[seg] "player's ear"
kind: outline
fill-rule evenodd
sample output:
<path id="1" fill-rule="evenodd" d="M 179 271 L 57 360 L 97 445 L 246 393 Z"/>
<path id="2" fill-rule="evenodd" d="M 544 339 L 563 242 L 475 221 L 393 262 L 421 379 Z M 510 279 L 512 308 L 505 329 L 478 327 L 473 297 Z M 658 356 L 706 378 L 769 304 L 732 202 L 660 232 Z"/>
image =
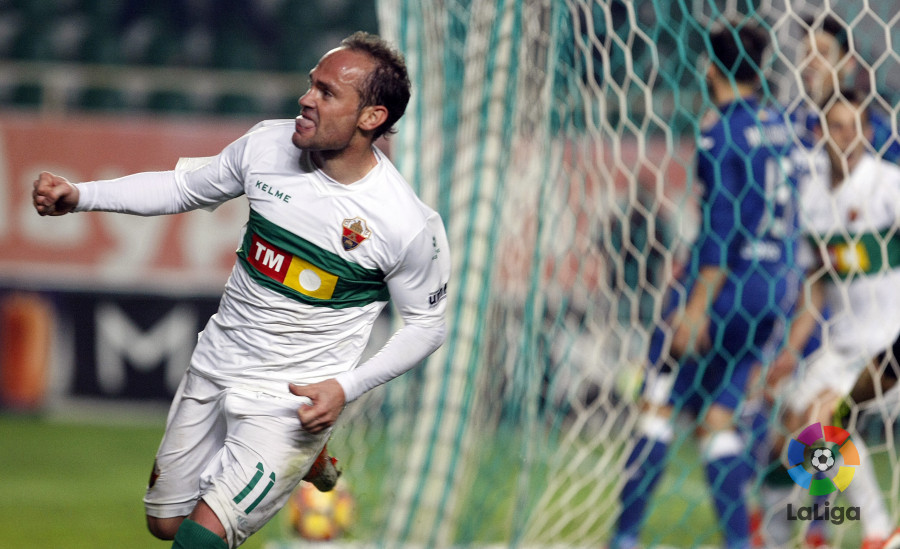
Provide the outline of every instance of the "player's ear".
<path id="1" fill-rule="evenodd" d="M 361 130 L 366 131 L 371 131 L 376 129 L 387 120 L 388 114 L 387 107 L 380 105 L 371 105 L 363 108 L 358 119 L 358 125 Z"/>
<path id="2" fill-rule="evenodd" d="M 869 121 L 868 117 L 864 116 L 861 122 L 863 135 L 866 139 L 868 143 L 872 143 L 874 136 L 874 129 Z"/>

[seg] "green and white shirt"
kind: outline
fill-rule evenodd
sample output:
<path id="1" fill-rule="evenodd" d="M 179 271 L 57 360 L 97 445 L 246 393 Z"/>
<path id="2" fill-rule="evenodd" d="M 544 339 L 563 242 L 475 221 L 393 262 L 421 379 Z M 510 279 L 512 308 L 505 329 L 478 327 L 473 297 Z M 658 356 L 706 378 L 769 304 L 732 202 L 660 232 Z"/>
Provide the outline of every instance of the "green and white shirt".
<path id="1" fill-rule="evenodd" d="M 215 157 L 203 159 L 182 159 L 174 171 L 138 174 L 116 180 L 81 183 L 78 211 L 101 210 L 146 215 L 159 215 L 213 207 L 244 194 L 249 201 L 250 215 L 240 240 L 236 261 L 217 312 L 201 334 L 190 365 L 195 372 L 225 384 L 253 387 L 278 393 L 287 392 L 287 383 L 310 383 L 336 377 L 350 402 L 370 389 L 412 368 L 440 345 L 445 337 L 444 314 L 450 262 L 446 233 L 439 215 L 423 203 L 383 153 L 373 147 L 378 163 L 364 178 L 348 186 L 334 181 L 314 166 L 307 153 L 292 145 L 293 119 L 261 122 Z M 390 298 L 404 325 L 381 351 L 357 369 L 375 320 Z"/>
<path id="2" fill-rule="evenodd" d="M 826 301 L 831 310 L 826 340 L 839 350 L 858 351 L 868 357 L 890 346 L 900 331 L 900 202 L 900 167 L 866 154 L 847 179 L 833 189 L 827 161 L 808 179 L 801 195 L 801 219 L 819 262 L 827 267 Z"/>

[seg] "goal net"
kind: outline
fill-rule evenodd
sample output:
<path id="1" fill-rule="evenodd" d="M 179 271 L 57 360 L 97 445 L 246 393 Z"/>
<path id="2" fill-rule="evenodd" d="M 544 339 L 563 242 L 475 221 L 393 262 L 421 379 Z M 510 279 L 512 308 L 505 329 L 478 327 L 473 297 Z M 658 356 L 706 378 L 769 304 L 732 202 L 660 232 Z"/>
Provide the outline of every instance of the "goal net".
<path id="1" fill-rule="evenodd" d="M 638 395 L 651 326 L 658 321 L 667 285 L 682 267 L 699 224 L 694 158 L 703 116 L 712 106 L 699 66 L 705 29 L 720 18 L 752 18 L 769 32 L 774 44 L 764 94 L 792 109 L 810 100 L 801 78 L 808 17 L 836 16 L 850 29 L 851 54 L 857 61 L 855 82 L 896 127 L 900 67 L 898 14 L 892 1 L 849 2 L 769 0 L 636 0 L 444 0 L 429 2 L 379 1 L 379 31 L 405 53 L 416 93 L 390 147 L 394 160 L 426 202 L 438 208 L 448 228 L 454 268 L 448 301 L 450 329 L 447 343 L 424 365 L 350 406 L 329 447 L 341 460 L 361 513 L 349 537 L 385 547 L 418 546 L 599 547 L 608 541 L 618 513 L 626 457 L 634 443 Z M 667 472 L 651 501 L 642 540 L 647 545 L 694 546 L 722 543 L 689 418 L 678 425 Z M 895 436 L 898 407 L 887 396 L 866 408 L 853 434 L 867 439 L 893 521 L 897 521 L 900 483 Z M 833 532 L 840 546 L 860 537 L 858 525 L 847 523 Z"/>

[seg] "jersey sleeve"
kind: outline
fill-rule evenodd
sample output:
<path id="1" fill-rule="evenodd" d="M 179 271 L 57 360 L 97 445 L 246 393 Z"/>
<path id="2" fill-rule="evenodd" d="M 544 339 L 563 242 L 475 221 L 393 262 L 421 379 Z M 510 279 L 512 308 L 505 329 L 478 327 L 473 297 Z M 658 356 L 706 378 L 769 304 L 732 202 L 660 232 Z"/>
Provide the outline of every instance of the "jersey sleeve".
<path id="1" fill-rule="evenodd" d="M 223 203 L 244 193 L 243 180 L 245 150 L 249 133 L 230 144 L 217 156 L 204 158 L 180 159 L 174 170 L 162 172 L 147 172 L 130 175 L 115 179 L 78 183 L 80 198 L 75 211 L 107 211 L 147 216 L 181 213 L 201 208 L 212 209 Z"/>
<path id="2" fill-rule="evenodd" d="M 433 214 L 428 220 L 425 228 L 407 246 L 402 259 L 394 270 L 386 274 L 386 280 L 394 307 L 405 322 L 433 325 L 443 323 L 445 305 L 446 289 L 450 274 L 449 246 L 442 222 L 438 214 Z"/>
<path id="3" fill-rule="evenodd" d="M 426 358 L 442 344 L 446 336 L 445 312 L 447 291 L 450 274 L 449 246 L 442 222 L 436 213 L 428 219 L 425 229 L 418 234 L 406 248 L 399 263 L 386 277 L 394 308 L 403 321 L 403 325 L 377 354 L 354 370 L 338 375 L 337 380 L 344 390 L 347 402 L 351 402 L 366 392 L 406 372 Z"/>

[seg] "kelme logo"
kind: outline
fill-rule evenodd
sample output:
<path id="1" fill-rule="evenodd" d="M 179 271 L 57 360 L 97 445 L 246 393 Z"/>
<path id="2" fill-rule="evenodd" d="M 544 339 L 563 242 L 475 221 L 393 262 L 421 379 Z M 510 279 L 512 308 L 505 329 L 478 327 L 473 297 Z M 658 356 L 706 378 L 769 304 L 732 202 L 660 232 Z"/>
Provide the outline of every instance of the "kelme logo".
<path id="1" fill-rule="evenodd" d="M 788 472 L 795 483 L 807 490 L 814 496 L 830 494 L 836 490 L 844 491 L 852 481 L 855 471 L 855 467 L 860 465 L 859 453 L 848 432 L 842 428 L 815 423 L 805 428 L 796 439 L 791 439 L 788 446 Z M 837 462 L 839 456 L 844 463 L 838 467 L 837 474 L 829 476 L 825 474 L 833 469 Z"/>

